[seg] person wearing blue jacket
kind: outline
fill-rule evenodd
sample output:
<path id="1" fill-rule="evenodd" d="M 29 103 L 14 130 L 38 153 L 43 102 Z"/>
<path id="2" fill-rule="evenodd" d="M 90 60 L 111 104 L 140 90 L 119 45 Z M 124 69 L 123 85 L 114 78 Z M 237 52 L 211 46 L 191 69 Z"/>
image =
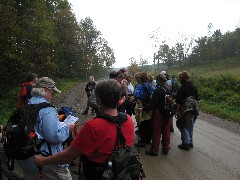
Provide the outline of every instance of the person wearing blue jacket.
<path id="1" fill-rule="evenodd" d="M 145 144 L 150 144 L 151 138 L 151 117 L 152 111 L 142 111 L 143 108 L 150 103 L 151 96 L 154 90 L 154 87 L 150 84 L 148 82 L 148 77 L 147 73 L 143 72 L 141 72 L 140 75 L 140 82 L 139 84 L 136 88 L 134 92 L 134 97 L 136 100 L 135 115 L 136 113 L 138 124 L 138 135 L 140 135 L 140 139 L 142 139 L 136 143 L 135 144 L 136 147 L 144 147 L 147 145 Z"/>
<path id="2" fill-rule="evenodd" d="M 51 106 L 51 107 L 42 108 L 39 112 L 39 115 L 36 122 L 35 127 L 35 131 L 38 137 L 39 141 L 43 141 L 43 143 L 38 151 L 41 155 L 48 156 L 63 151 L 62 143 L 69 137 L 69 132 L 73 131 L 74 127 L 74 124 L 70 124 L 66 125 L 59 121 L 58 113 L 55 107 Z M 57 89 L 53 80 L 47 77 L 41 77 L 37 82 L 31 92 L 32 97 L 28 103 L 31 104 L 50 103 L 52 99 L 54 93 L 58 93 L 62 92 Z M 72 178 L 70 172 L 68 168 L 68 163 L 63 165 L 45 166 L 42 167 L 42 174 L 44 180 L 53 180 L 57 179 L 66 180 L 71 180 Z M 23 170 L 25 180 L 40 179 L 39 170 L 34 161 L 33 156 L 25 160 L 18 160 L 16 161 L 20 166 Z"/>

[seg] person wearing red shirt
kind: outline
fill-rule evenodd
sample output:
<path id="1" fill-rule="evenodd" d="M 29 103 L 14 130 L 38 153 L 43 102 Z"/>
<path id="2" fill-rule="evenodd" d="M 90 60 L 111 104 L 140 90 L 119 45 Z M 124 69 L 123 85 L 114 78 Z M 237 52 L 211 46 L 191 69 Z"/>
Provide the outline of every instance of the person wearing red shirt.
<path id="1" fill-rule="evenodd" d="M 18 107 L 19 109 L 23 107 L 32 96 L 31 95 L 31 91 L 33 86 L 35 85 L 38 78 L 37 79 L 37 74 L 33 73 L 32 73 L 27 76 L 27 82 L 22 83 L 22 87 L 20 93 L 19 92 Z"/>
<path id="2" fill-rule="evenodd" d="M 101 116 L 88 121 L 84 124 L 79 133 L 68 148 L 61 152 L 52 156 L 46 157 L 39 155 L 35 155 L 35 161 L 38 166 L 41 166 L 49 164 L 60 164 L 64 163 L 69 162 L 80 156 L 81 160 L 83 163 L 83 172 L 86 179 L 101 179 L 102 171 L 103 171 L 107 161 L 110 157 L 114 150 L 117 134 L 117 129 L 116 124 L 105 119 L 101 118 L 104 114 L 113 117 L 117 117 L 118 115 L 117 107 L 120 100 L 121 94 L 121 89 L 116 80 L 108 80 L 100 81 L 96 86 L 95 91 L 96 99 L 99 111 Z M 130 116 L 124 114 L 127 119 L 128 120 L 122 123 L 121 128 L 123 134 L 126 140 L 126 146 L 132 146 L 134 139 L 134 125 L 133 121 Z"/>

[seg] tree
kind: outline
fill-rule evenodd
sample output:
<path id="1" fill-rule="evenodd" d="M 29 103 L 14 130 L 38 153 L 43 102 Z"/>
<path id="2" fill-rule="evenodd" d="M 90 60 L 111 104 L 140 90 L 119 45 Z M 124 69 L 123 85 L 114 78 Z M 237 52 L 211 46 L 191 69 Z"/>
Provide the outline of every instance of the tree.
<path id="1" fill-rule="evenodd" d="M 138 72 L 140 72 L 140 69 L 137 62 L 135 58 L 134 59 L 133 57 L 129 59 L 130 63 L 130 66 L 128 66 L 127 70 L 129 73 L 130 74 L 133 76 L 134 75 Z"/>

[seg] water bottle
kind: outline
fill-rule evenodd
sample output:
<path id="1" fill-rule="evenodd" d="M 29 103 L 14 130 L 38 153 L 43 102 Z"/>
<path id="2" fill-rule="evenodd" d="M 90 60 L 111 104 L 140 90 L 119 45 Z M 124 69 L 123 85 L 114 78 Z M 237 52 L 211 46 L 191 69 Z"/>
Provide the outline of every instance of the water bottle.
<path id="1" fill-rule="evenodd" d="M 104 180 L 108 180 L 112 179 L 112 174 L 113 176 L 112 171 L 112 162 L 110 161 L 109 160 L 107 168 L 104 170 L 102 176 Z"/>

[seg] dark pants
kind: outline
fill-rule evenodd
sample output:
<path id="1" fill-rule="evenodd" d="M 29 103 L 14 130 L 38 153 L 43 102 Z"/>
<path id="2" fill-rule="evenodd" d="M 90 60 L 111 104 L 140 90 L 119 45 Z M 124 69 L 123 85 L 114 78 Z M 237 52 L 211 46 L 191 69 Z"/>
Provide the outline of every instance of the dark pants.
<path id="1" fill-rule="evenodd" d="M 149 143 L 151 140 L 151 132 L 152 134 L 151 129 L 151 120 L 145 120 L 141 122 L 139 126 L 139 130 L 141 141 L 145 143 Z"/>
<path id="2" fill-rule="evenodd" d="M 128 100 L 126 100 L 126 114 L 129 114 L 130 116 L 135 115 L 135 111 L 134 110 L 136 103 L 134 102 L 132 102 Z"/>
<path id="3" fill-rule="evenodd" d="M 159 110 L 154 110 L 153 113 L 152 122 L 151 120 L 152 132 L 152 141 L 151 148 L 152 152 L 157 153 L 159 152 L 160 140 L 162 135 L 162 147 L 164 150 L 168 150 L 170 149 L 169 144 L 170 146 L 170 120 L 166 118 L 163 118 L 163 117 Z"/>

